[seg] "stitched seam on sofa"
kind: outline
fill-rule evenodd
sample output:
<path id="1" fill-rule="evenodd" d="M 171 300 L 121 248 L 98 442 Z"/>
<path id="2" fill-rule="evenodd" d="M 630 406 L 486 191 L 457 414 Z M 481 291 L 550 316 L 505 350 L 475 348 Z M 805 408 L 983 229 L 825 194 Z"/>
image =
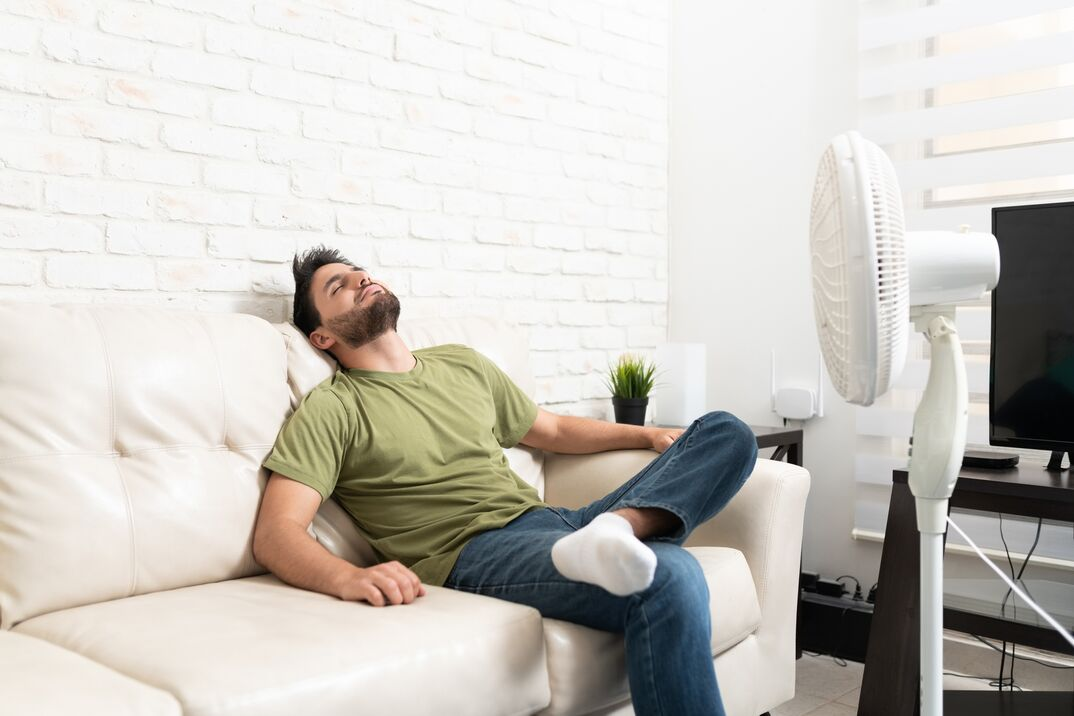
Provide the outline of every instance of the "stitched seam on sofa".
<path id="1" fill-rule="evenodd" d="M 171 692 L 181 703 L 184 713 L 196 710 L 206 713 L 227 713 L 240 706 L 248 706 L 256 703 L 278 698 L 281 692 L 289 692 L 323 683 L 330 685 L 339 683 L 340 678 L 350 675 L 351 679 L 364 676 L 364 673 L 343 672 L 332 674 L 318 674 L 302 680 L 252 692 L 222 701 L 214 699 L 205 703 L 191 702 L 184 699 L 177 693 Z M 503 624 L 501 628 L 493 632 L 480 632 L 487 637 L 490 633 L 497 636 L 502 633 L 512 631 L 517 625 L 532 621 L 535 614 L 540 622 L 540 614 L 536 609 L 516 604 L 534 613 Z M 397 660 L 390 662 L 378 660 L 378 665 L 392 667 L 413 664 L 413 654 L 404 654 Z M 459 641 L 453 640 L 440 651 L 447 653 L 456 653 L 459 648 Z M 488 639 L 467 641 L 464 645 L 479 644 Z M 547 655 L 544 662 L 544 675 L 547 682 Z M 530 708 L 519 713 L 533 713 Z M 542 626 L 541 642 L 543 643 L 543 621 Z M 428 651 L 427 645 L 423 645 L 423 651 Z M 168 689 L 162 686 L 157 688 Z"/>
<path id="2" fill-rule="evenodd" d="M 228 416 L 226 396 L 224 387 L 223 374 L 219 358 L 219 352 L 216 343 L 208 326 L 205 321 L 204 316 L 199 313 L 197 316 L 197 321 L 200 328 L 204 331 L 212 349 L 212 355 L 215 366 L 220 394 L 220 399 L 222 414 L 222 425 L 221 436 L 219 442 L 224 445 L 227 445 L 228 423 Z"/>
<path id="3" fill-rule="evenodd" d="M 777 482 L 776 491 L 771 502 L 772 506 L 765 532 L 762 553 L 763 557 L 761 573 L 761 582 L 758 591 L 758 601 L 763 614 L 768 585 L 768 562 L 770 557 L 769 548 L 773 528 L 784 488 L 786 478 L 781 476 Z"/>
<path id="4" fill-rule="evenodd" d="M 101 343 L 108 386 L 110 425 L 110 445 L 116 453 L 112 460 L 124 499 L 126 510 L 130 548 L 130 578 L 127 596 L 134 595 L 137 583 L 137 563 L 135 529 L 132 506 L 129 492 L 126 485 L 119 462 L 120 456 L 115 450 L 116 444 L 116 406 L 113 367 L 105 332 L 97 311 L 91 309 L 90 314 L 94 321 Z"/>
<path id="5" fill-rule="evenodd" d="M 201 448 L 208 452 L 223 451 L 238 452 L 252 450 L 260 450 L 273 447 L 272 443 L 263 443 L 234 446 L 205 446 L 190 444 L 186 444 L 140 448 L 124 453 L 113 451 L 62 451 L 15 456 L 0 458 L 0 464 L 4 464 L 24 460 L 29 460 L 59 457 L 98 457 L 102 458 L 121 457 L 128 457 L 147 452 L 197 448 Z"/>

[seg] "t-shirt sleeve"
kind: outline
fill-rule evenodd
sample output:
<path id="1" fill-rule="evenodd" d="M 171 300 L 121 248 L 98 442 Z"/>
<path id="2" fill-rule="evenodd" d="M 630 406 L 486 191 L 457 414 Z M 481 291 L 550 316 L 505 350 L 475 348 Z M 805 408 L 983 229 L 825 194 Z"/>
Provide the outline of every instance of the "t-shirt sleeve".
<path id="1" fill-rule="evenodd" d="M 278 434 L 274 447 L 263 464 L 268 469 L 313 488 L 320 494 L 323 502 L 332 492 L 338 479 L 348 447 L 352 440 L 349 416 L 342 401 L 335 393 L 327 390 L 314 390 L 306 396 Z"/>
<path id="2" fill-rule="evenodd" d="M 498 443 L 505 448 L 513 447 L 522 439 L 533 425 L 537 415 L 537 405 L 492 361 L 477 351 L 473 351 L 479 360 L 492 394 L 495 407 L 496 419 L 493 431 Z"/>

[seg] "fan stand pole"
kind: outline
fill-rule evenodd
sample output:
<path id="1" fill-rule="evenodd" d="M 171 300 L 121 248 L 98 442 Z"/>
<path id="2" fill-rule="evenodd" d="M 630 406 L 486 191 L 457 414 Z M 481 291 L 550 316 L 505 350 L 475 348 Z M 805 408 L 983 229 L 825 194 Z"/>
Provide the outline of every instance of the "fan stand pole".
<path id="1" fill-rule="evenodd" d="M 909 487 L 915 498 L 918 527 L 920 534 L 920 627 L 921 670 L 920 691 L 922 716 L 939 716 L 943 713 L 942 694 L 942 640 L 943 544 L 949 500 L 961 465 L 966 439 L 968 400 L 964 359 L 954 320 L 954 308 L 931 306 L 911 309 L 911 317 L 916 328 L 924 333 L 931 346 L 930 370 L 926 387 L 914 418 L 913 451 L 910 462 Z"/>

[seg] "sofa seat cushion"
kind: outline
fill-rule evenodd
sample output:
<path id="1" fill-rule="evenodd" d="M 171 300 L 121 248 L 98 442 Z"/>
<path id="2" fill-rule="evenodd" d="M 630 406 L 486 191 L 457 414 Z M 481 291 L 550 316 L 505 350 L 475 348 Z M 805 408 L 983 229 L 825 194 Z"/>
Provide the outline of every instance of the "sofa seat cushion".
<path id="1" fill-rule="evenodd" d="M 187 716 L 330 714 L 512 714 L 531 713 L 547 705 L 549 696 L 541 620 L 538 611 L 504 601 L 433 587 L 411 605 L 379 608 L 292 588 L 267 575 L 127 598 L 51 613 L 19 624 L 18 632 L 53 642 L 133 678 L 174 694 Z"/>
<path id="2" fill-rule="evenodd" d="M 181 716 L 182 711 L 178 702 L 169 694 L 143 684 L 72 652 L 35 638 L 5 631 L 0 633 L 0 711 L 6 714 L 34 714 L 38 716 L 67 716 L 72 713 L 90 716 Z"/>
<path id="3" fill-rule="evenodd" d="M 621 635 L 597 630 L 558 620 L 545 619 L 545 636 L 552 701 L 542 715 L 586 713 L 618 702 L 629 697 L 623 640 Z M 710 592 L 710 611 L 713 628 L 712 655 L 716 656 L 742 641 L 757 629 L 761 621 L 761 612 L 752 575 L 742 553 L 736 549 L 717 547 L 692 547 L 687 550 L 697 558 L 703 569 Z"/>

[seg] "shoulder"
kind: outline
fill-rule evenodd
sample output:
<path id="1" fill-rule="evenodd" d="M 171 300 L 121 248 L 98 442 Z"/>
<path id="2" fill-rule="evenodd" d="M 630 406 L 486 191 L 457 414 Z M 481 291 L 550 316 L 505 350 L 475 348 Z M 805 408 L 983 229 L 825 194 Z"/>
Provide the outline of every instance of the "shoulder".
<path id="1" fill-rule="evenodd" d="M 325 380 L 316 386 L 302 398 L 295 413 L 318 414 L 341 412 L 346 413 L 346 404 L 351 392 L 345 386 L 346 379 L 338 370 L 335 375 Z"/>

